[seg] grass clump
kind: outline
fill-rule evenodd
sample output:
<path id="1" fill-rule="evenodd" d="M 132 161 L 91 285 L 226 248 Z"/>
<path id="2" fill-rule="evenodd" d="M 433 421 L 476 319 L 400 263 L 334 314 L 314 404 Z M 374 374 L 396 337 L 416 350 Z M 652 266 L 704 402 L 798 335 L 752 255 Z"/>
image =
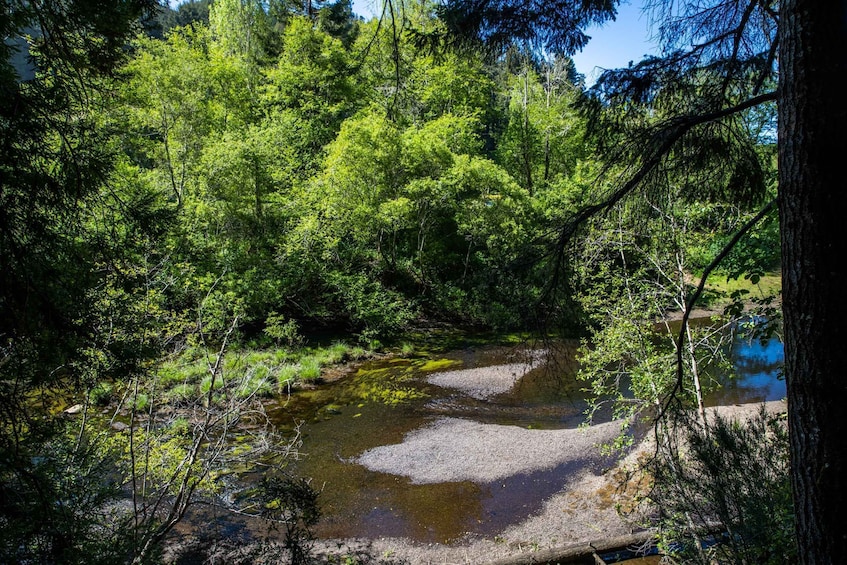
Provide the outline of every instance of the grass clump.
<path id="1" fill-rule="evenodd" d="M 331 365 L 346 362 L 349 358 L 350 348 L 345 342 L 335 342 L 328 348 L 320 351 L 319 356 L 322 365 Z"/>
<path id="2" fill-rule="evenodd" d="M 246 379 L 236 388 L 235 393 L 236 397 L 240 399 L 245 399 L 251 396 L 266 397 L 271 397 L 274 391 L 269 381 Z"/>
<path id="3" fill-rule="evenodd" d="M 197 398 L 198 394 L 198 386 L 190 383 L 180 383 L 167 390 L 165 393 L 165 399 L 168 403 L 183 404 L 190 402 Z"/>
<path id="4" fill-rule="evenodd" d="M 364 347 L 356 346 L 351 348 L 349 355 L 352 360 L 360 360 L 365 359 L 371 355 Z"/>
<path id="5" fill-rule="evenodd" d="M 165 388 L 184 383 L 190 383 L 195 384 L 200 382 L 208 373 L 208 368 L 205 359 L 195 359 L 185 356 L 178 357 L 178 359 L 164 363 L 158 371 L 159 384 Z"/>
<path id="6" fill-rule="evenodd" d="M 208 375 L 201 381 L 200 386 L 200 392 L 205 395 L 213 388 L 217 390 L 221 389 L 224 385 L 224 379 L 219 375 L 215 378 L 213 383 L 212 375 Z"/>
<path id="7" fill-rule="evenodd" d="M 269 397 L 294 387 L 299 382 L 314 382 L 321 379 L 323 367 L 368 358 L 370 352 L 361 347 L 353 347 L 342 341 L 337 341 L 326 347 L 312 348 L 234 349 L 226 353 L 219 364 L 220 370 L 214 380 L 214 393 L 222 399 L 226 397 L 228 391 L 237 398 L 243 399 L 252 396 Z M 170 404 L 183 405 L 209 393 L 212 386 L 210 370 L 216 363 L 216 355 L 212 350 L 207 351 L 194 347 L 177 356 L 162 363 L 156 374 L 163 399 Z"/>
<path id="8" fill-rule="evenodd" d="M 136 411 L 140 412 L 144 412 L 149 408 L 150 404 L 150 400 L 148 395 L 144 393 L 138 393 L 133 400 L 133 406 Z"/>
<path id="9" fill-rule="evenodd" d="M 277 384 L 280 390 L 290 388 L 294 384 L 298 377 L 299 367 L 294 364 L 287 363 L 280 366 L 277 371 Z"/>
<path id="10" fill-rule="evenodd" d="M 321 375 L 321 364 L 320 359 L 314 356 L 301 358 L 299 365 L 299 379 L 305 381 L 314 381 L 319 379 Z"/>

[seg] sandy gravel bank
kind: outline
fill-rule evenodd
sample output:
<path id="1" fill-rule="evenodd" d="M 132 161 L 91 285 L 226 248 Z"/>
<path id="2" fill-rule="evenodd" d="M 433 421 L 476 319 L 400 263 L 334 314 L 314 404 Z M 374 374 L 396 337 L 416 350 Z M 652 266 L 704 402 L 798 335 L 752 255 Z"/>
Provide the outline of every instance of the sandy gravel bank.
<path id="1" fill-rule="evenodd" d="M 359 462 L 376 470 L 409 477 L 416 482 L 460 480 L 491 482 L 503 477 L 573 461 L 584 463 L 560 492 L 546 500 L 541 511 L 523 522 L 510 527 L 493 539 L 469 538 L 457 544 L 418 544 L 403 539 L 343 540 L 352 547 L 367 545 L 374 556 L 387 556 L 413 564 L 432 565 L 484 564 L 504 557 L 625 535 L 639 528 L 621 517 L 614 507 L 621 497 L 617 492 L 620 468 L 633 464 L 639 454 L 652 448 L 649 436 L 615 467 L 600 472 L 596 465 L 600 459 L 596 445 L 620 432 L 619 423 L 613 422 L 583 429 L 531 430 L 510 426 L 488 425 L 457 419 L 445 418 L 424 429 L 409 434 L 401 444 L 385 446 L 360 455 Z M 733 418 L 746 419 L 759 410 L 759 404 L 744 404 L 709 409 Z M 786 409 L 783 400 L 766 404 L 769 411 L 780 411 Z"/>
<path id="2" fill-rule="evenodd" d="M 527 360 L 523 362 L 434 373 L 427 378 L 428 382 L 437 386 L 455 389 L 471 397 L 481 400 L 485 400 L 491 397 L 511 390 L 520 378 L 530 371 L 543 363 L 546 351 L 540 350 L 531 352 Z"/>
<path id="3" fill-rule="evenodd" d="M 566 463 L 578 462 L 587 467 L 600 460 L 596 446 L 615 437 L 620 431 L 620 423 L 614 422 L 584 428 L 553 430 L 536 430 L 513 426 L 486 424 L 458 418 L 442 418 L 430 425 L 408 435 L 402 443 L 378 447 L 365 452 L 353 461 L 374 471 L 409 477 L 414 484 L 467 481 L 489 483 L 515 475 L 553 468 Z"/>

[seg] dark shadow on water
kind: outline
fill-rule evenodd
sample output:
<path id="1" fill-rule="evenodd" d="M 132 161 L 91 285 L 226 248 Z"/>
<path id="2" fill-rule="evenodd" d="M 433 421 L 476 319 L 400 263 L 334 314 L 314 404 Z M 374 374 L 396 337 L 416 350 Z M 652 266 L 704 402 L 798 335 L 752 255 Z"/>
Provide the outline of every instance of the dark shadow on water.
<path id="1" fill-rule="evenodd" d="M 541 511 L 546 500 L 563 489 L 576 476 L 587 468 L 599 474 L 604 462 L 599 456 L 596 460 L 579 459 L 546 470 L 509 477 L 489 484 L 479 485 L 469 482 L 458 482 L 420 485 L 410 484 L 408 479 L 373 473 L 371 486 L 358 485 L 358 504 L 349 501 L 341 508 L 333 508 L 317 527 L 316 534 L 326 538 L 367 537 L 402 537 L 421 543 L 451 543 L 470 535 L 493 536 Z M 386 484 L 394 483 L 392 488 L 386 488 Z"/>

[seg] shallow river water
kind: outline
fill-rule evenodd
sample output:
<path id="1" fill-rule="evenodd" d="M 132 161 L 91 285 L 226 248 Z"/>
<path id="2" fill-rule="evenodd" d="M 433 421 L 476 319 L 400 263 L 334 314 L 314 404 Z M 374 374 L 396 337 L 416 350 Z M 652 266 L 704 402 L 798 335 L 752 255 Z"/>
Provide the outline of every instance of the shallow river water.
<path id="1" fill-rule="evenodd" d="M 525 344 L 506 346 L 469 346 L 444 353 L 372 360 L 351 368 L 343 378 L 293 395 L 283 404 L 269 407 L 275 423 L 286 430 L 300 424 L 303 457 L 293 465 L 298 474 L 312 479 L 312 486 L 321 490 L 322 518 L 314 532 L 321 538 L 354 538 L 402 537 L 419 542 L 451 543 L 468 534 L 492 536 L 536 513 L 547 498 L 560 490 L 575 470 L 573 461 L 490 480 L 455 480 L 440 482 L 415 479 L 427 469 L 393 473 L 375 471 L 361 464 L 363 453 L 402 443 L 407 436 L 436 422 L 466 421 L 536 430 L 574 428 L 582 422 L 586 403 L 581 384 L 575 380 L 574 341 L 560 341 L 555 344 Z M 738 341 L 733 345 L 733 361 L 739 376 L 708 397 L 709 404 L 737 404 L 782 399 L 785 394 L 784 382 L 778 378 L 782 360 L 782 344 L 776 338 L 764 344 Z M 441 385 L 440 374 L 486 367 L 510 386 L 476 392 Z M 486 461 L 474 461 L 484 475 Z M 466 456 L 451 450 L 449 457 Z M 471 371 L 464 374 L 468 379 L 477 375 Z M 436 446 L 431 457 L 440 457 Z"/>

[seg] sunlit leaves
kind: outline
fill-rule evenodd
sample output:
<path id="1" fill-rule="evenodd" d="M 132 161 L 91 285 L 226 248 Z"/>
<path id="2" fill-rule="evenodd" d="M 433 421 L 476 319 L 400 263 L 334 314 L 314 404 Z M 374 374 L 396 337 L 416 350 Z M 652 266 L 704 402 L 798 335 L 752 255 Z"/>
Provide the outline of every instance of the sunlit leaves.
<path id="1" fill-rule="evenodd" d="M 579 90 L 574 82 L 572 62 L 564 58 L 535 62 L 529 54 L 516 51 L 513 55 L 519 68 L 514 74 L 508 75 L 508 106 L 504 118 L 503 131 L 499 134 L 494 154 L 497 161 L 530 192 L 535 194 L 573 175 L 579 161 L 587 158 L 590 147 L 584 141 L 584 125 L 573 106 Z"/>
<path id="2" fill-rule="evenodd" d="M 291 18 L 283 36 L 282 53 L 276 65 L 266 71 L 267 80 L 263 94 L 263 102 L 270 108 L 292 108 L 306 118 L 314 121 L 313 127 L 334 128 L 323 132 L 324 136 L 332 134 L 343 118 L 347 117 L 355 106 L 358 89 L 352 73 L 351 57 L 340 41 L 316 29 L 307 18 Z M 317 139 L 321 145 L 327 143 L 331 138 L 323 137 Z"/>

